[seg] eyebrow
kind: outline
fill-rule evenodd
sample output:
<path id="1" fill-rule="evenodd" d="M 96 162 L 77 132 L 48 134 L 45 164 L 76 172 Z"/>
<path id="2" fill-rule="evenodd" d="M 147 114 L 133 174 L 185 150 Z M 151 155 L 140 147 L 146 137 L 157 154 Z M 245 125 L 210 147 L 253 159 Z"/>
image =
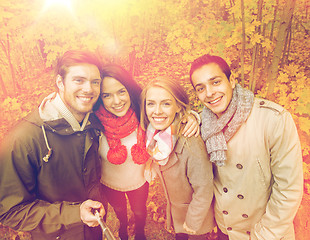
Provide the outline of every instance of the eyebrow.
<path id="1" fill-rule="evenodd" d="M 124 90 L 128 91 L 127 90 L 126 87 L 124 87 L 116 91 L 117 92 Z M 112 94 L 110 92 L 106 93 L 107 92 L 103 92 L 100 94 Z"/>
<path id="2" fill-rule="evenodd" d="M 206 80 L 208 81 L 212 81 L 216 79 L 217 78 L 222 77 L 219 75 L 212 77 L 209 79 Z M 199 83 L 195 85 L 194 88 L 198 87 L 196 86 L 205 85 L 203 83 Z"/>
<path id="3" fill-rule="evenodd" d="M 174 100 L 170 99 L 164 99 L 159 102 L 171 102 Z M 157 100 L 151 99 L 146 99 L 146 102 L 154 102 Z"/>
<path id="4" fill-rule="evenodd" d="M 73 76 L 74 79 L 78 78 L 83 79 L 88 79 L 86 77 L 80 76 Z M 100 80 L 101 82 L 101 78 L 97 78 L 90 80 L 93 81 L 95 80 L 96 81 Z"/>

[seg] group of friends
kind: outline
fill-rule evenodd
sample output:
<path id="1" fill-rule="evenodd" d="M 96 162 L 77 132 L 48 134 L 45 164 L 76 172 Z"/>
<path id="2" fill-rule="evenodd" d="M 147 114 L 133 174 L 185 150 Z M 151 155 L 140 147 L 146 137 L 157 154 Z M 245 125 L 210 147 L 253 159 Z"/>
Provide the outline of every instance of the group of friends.
<path id="1" fill-rule="evenodd" d="M 177 79 L 161 76 L 149 80 L 144 90 L 124 68 L 116 64 L 102 65 L 96 54 L 86 51 L 70 51 L 64 53 L 58 60 L 55 73 L 57 91 L 44 98 L 40 106 L 23 119 L 4 139 L 0 152 L 0 223 L 16 230 L 30 232 L 33 240 L 52 239 L 81 240 L 102 239 L 102 233 L 95 215 L 97 210 L 101 218 L 105 219 L 108 203 L 112 206 L 119 221 L 118 235 L 121 240 L 128 239 L 127 198 L 134 216 L 135 240 L 146 240 L 145 231 L 149 184 L 156 177 L 160 178 L 167 201 L 167 228 L 173 227 L 176 239 L 207 239 L 207 234 L 217 227 L 218 240 L 295 240 L 293 221 L 301 201 L 303 190 L 302 158 L 299 138 L 294 122 L 289 112 L 274 102 L 256 98 L 252 92 L 242 87 L 236 82 L 226 61 L 219 56 L 203 55 L 192 62 L 189 74 L 189 80 L 203 107 L 201 114 L 191 111 L 189 98 Z"/>

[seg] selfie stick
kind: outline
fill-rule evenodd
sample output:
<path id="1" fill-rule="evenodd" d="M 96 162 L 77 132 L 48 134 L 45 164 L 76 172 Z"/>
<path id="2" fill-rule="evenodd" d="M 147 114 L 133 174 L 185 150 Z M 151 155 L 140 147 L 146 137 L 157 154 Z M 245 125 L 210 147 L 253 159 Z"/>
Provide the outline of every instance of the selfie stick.
<path id="1" fill-rule="evenodd" d="M 116 239 L 109 228 L 104 221 L 102 221 L 101 217 L 100 219 L 99 213 L 97 210 L 95 213 L 95 217 L 96 217 L 99 224 L 102 230 L 103 234 L 106 238 L 108 240 L 116 240 Z"/>

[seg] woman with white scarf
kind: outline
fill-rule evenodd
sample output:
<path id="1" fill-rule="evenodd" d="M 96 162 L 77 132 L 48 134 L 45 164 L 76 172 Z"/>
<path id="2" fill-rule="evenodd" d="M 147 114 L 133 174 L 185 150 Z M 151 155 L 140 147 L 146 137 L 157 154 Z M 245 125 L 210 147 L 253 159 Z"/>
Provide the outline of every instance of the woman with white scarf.
<path id="1" fill-rule="evenodd" d="M 193 137 L 186 138 L 179 133 L 182 131 L 183 125 L 180 120 L 189 113 L 189 100 L 187 95 L 183 88 L 177 83 L 168 79 L 158 78 L 147 85 L 142 92 L 141 97 L 141 116 L 140 121 L 141 125 L 146 131 L 146 148 L 152 159 L 147 163 L 146 176 L 154 177 L 154 172 L 158 175 L 162 183 L 167 200 L 167 224 L 168 230 L 172 225 L 176 233 L 176 240 L 191 239 L 206 239 L 206 233 L 212 231 L 214 224 L 214 219 L 212 203 L 213 195 L 213 181 L 212 166 L 208 158 L 205 145 L 202 139 Z"/>

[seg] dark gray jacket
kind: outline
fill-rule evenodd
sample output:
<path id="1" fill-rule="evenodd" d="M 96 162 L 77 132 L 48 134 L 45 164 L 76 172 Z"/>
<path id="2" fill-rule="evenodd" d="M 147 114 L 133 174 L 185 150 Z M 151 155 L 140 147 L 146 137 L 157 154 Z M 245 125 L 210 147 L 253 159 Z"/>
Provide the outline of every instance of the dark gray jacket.
<path id="1" fill-rule="evenodd" d="M 90 229 L 81 222 L 79 214 L 80 203 L 90 198 L 94 200 L 102 200 L 97 187 L 100 177 L 100 165 L 98 155 L 98 140 L 100 132 L 100 124 L 95 116 L 91 115 L 89 119 L 91 124 L 87 125 L 83 131 L 74 132 L 68 122 L 64 119 L 43 122 L 40 117 L 38 111 L 34 111 L 25 118 L 4 140 L 4 144 L 0 150 L 0 223 L 19 231 L 30 231 L 33 239 L 72 239 L 76 240 L 89 239 L 101 239 L 99 229 Z M 48 145 L 52 150 L 49 155 Z"/>

